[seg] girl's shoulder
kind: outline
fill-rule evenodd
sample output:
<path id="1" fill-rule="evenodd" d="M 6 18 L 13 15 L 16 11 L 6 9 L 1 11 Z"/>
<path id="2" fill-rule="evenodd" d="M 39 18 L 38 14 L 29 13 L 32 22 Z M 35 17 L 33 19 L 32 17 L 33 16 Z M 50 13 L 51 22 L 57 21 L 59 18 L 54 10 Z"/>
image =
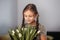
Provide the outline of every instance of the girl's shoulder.
<path id="1" fill-rule="evenodd" d="M 40 30 L 42 34 L 46 34 L 47 30 L 46 32 L 46 28 L 43 24 L 39 24 L 39 30 Z"/>
<path id="2" fill-rule="evenodd" d="M 39 23 L 39 28 L 44 28 L 44 25 Z M 19 28 L 23 25 L 18 25 L 17 28 Z M 25 26 L 28 26 L 30 24 L 25 24 Z"/>
<path id="3" fill-rule="evenodd" d="M 39 28 L 44 28 L 44 25 L 39 23 Z"/>
<path id="4" fill-rule="evenodd" d="M 39 29 L 42 29 L 46 27 L 44 25 L 39 23 L 39 27 L 38 25 Z M 22 25 L 18 25 L 17 28 L 21 28 Z M 26 27 L 30 24 L 25 24 L 25 28 Z"/>

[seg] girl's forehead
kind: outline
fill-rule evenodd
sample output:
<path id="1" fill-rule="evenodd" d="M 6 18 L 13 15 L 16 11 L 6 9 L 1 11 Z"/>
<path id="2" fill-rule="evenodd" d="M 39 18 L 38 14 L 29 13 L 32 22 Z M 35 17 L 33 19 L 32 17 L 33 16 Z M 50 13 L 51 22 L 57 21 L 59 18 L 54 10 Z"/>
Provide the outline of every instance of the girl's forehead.
<path id="1" fill-rule="evenodd" d="M 23 13 L 26 15 L 35 15 L 34 12 L 33 12 L 29 10 L 28 10 Z"/>

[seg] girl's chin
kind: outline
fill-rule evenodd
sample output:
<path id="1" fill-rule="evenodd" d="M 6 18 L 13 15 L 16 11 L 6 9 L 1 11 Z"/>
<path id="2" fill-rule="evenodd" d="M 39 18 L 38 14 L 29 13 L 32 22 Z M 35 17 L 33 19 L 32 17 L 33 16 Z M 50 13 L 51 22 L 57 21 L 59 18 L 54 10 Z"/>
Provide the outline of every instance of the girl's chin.
<path id="1" fill-rule="evenodd" d="M 31 22 L 27 22 L 25 23 L 31 24 Z"/>

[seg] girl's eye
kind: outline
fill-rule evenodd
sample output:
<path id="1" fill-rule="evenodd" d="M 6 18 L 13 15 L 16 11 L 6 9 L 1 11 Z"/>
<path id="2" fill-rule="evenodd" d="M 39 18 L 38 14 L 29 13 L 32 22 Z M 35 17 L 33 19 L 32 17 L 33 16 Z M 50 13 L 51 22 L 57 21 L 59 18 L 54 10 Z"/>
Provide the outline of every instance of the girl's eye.
<path id="1" fill-rule="evenodd" d="M 25 14 L 24 17 L 27 17 Z"/>
<path id="2" fill-rule="evenodd" d="M 31 17 L 33 16 L 28 16 Z"/>
<path id="3" fill-rule="evenodd" d="M 28 16 L 23 16 L 26 17 Z"/>
<path id="4" fill-rule="evenodd" d="M 29 15 L 29 16 L 24 15 L 24 17 L 33 17 Z"/>

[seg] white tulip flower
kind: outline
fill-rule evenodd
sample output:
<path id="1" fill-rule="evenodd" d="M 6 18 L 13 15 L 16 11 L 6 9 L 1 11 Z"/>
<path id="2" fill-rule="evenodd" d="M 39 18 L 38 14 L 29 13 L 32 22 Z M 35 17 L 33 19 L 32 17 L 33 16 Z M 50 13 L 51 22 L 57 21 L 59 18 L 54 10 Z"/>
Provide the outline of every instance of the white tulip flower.
<path id="1" fill-rule="evenodd" d="M 15 33 L 14 29 L 13 31 L 12 29 L 12 35 L 16 34 Z"/>
<path id="2" fill-rule="evenodd" d="M 23 28 L 22 29 L 23 31 Z"/>
<path id="3" fill-rule="evenodd" d="M 17 35 L 20 37 L 22 37 L 22 34 L 20 33 Z"/>
<path id="4" fill-rule="evenodd" d="M 41 30 L 37 31 L 37 34 L 41 33 L 40 32 L 40 31 Z"/>
<path id="5" fill-rule="evenodd" d="M 27 28 L 24 28 L 24 30 L 27 30 Z"/>
<path id="6" fill-rule="evenodd" d="M 16 30 L 19 34 L 19 30 L 17 29 Z"/>

